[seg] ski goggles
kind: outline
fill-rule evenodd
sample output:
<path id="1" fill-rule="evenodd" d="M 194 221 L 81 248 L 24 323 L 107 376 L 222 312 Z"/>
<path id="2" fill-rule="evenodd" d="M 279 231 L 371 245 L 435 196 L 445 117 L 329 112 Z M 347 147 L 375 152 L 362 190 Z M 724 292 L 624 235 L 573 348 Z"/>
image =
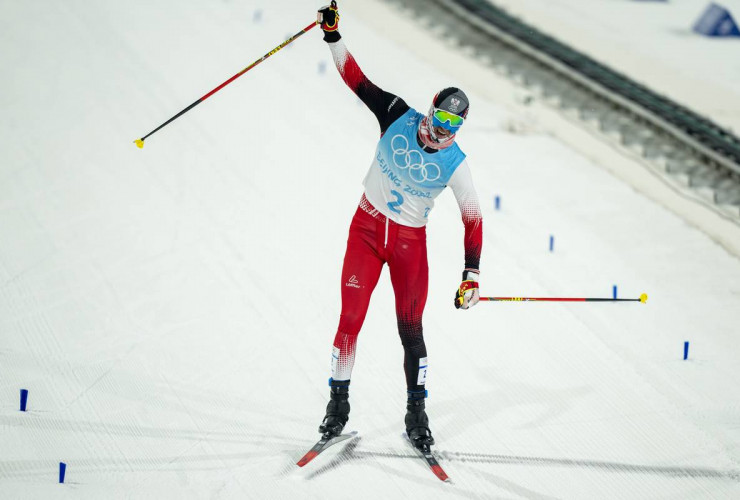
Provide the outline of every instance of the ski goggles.
<path id="1" fill-rule="evenodd" d="M 433 126 L 439 126 L 451 131 L 456 131 L 465 122 L 463 117 L 447 111 L 435 108 L 433 112 Z"/>

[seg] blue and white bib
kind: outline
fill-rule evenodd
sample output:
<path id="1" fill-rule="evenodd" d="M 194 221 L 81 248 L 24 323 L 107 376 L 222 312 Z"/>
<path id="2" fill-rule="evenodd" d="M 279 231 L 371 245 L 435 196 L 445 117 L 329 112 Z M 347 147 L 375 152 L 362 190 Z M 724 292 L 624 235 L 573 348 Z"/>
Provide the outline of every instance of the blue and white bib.
<path id="1" fill-rule="evenodd" d="M 424 115 L 411 108 L 389 127 L 378 143 L 374 159 L 363 183 L 365 187 L 365 195 L 378 211 L 399 224 L 414 227 L 426 226 L 428 216 L 434 205 L 434 200 L 444 189 L 457 168 L 465 160 L 465 155 L 456 144 L 432 154 L 425 152 L 417 140 L 418 126 Z"/>

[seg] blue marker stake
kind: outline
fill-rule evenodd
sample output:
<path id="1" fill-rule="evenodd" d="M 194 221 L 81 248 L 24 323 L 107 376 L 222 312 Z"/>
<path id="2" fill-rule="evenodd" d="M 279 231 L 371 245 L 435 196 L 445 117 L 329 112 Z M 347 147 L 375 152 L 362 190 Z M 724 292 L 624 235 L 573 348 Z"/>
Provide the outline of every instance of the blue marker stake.
<path id="1" fill-rule="evenodd" d="M 28 390 L 24 389 L 20 389 L 20 411 L 21 411 L 25 412 L 26 410 L 28 394 Z"/>
<path id="2" fill-rule="evenodd" d="M 59 483 L 62 484 L 64 483 L 66 471 L 66 464 L 60 461 L 59 466 Z"/>
<path id="3" fill-rule="evenodd" d="M 260 10 L 255 10 L 253 16 L 253 21 L 254 23 L 258 23 L 261 21 L 262 17 L 262 11 Z"/>
<path id="4" fill-rule="evenodd" d="M 689 341 L 685 341 L 684 344 L 684 353 L 683 360 L 687 360 L 688 356 L 689 348 Z"/>
<path id="5" fill-rule="evenodd" d="M 494 199 L 495 206 L 495 210 L 500 210 L 500 196 L 496 195 Z"/>
<path id="6" fill-rule="evenodd" d="M 554 251 L 554 236 L 551 235 L 549 241 L 549 251 L 552 252 Z"/>
<path id="7" fill-rule="evenodd" d="M 617 299 L 617 285 L 613 285 L 613 298 L 616 299 Z"/>
<path id="8" fill-rule="evenodd" d="M 319 74 L 325 74 L 326 70 L 326 63 L 325 61 L 321 61 L 318 65 L 318 70 Z"/>

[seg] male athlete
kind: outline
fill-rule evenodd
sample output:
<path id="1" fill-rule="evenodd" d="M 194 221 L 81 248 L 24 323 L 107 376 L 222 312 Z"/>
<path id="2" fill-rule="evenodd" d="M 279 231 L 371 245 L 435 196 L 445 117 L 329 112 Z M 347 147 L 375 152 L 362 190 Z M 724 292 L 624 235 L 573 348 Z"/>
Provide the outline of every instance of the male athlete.
<path id="1" fill-rule="evenodd" d="M 467 96 L 458 88 L 446 88 L 436 95 L 426 116 L 409 107 L 403 99 L 379 88 L 365 76 L 345 46 L 338 31 L 339 15 L 336 2 L 319 10 L 318 19 L 338 70 L 346 84 L 376 116 L 380 127 L 380 138 L 374 158 L 364 181 L 365 190 L 351 224 L 342 272 L 342 306 L 338 329 L 333 344 L 330 402 L 319 431 L 327 437 L 340 435 L 349 416 L 348 390 L 355 357 L 356 342 L 383 265 L 388 264 L 396 301 L 397 325 L 404 351 L 404 368 L 407 386 L 407 411 L 405 422 L 408 437 L 416 447 L 431 446 L 434 442 L 425 410 L 427 357 L 422 328 L 422 316 L 428 292 L 428 271 L 425 226 L 435 199 L 447 186 L 451 187 L 460 207 L 464 228 L 465 266 L 461 283 L 455 295 L 455 308 L 469 309 L 479 301 L 478 279 L 482 237 L 482 219 L 470 171 L 463 153 L 455 142 L 455 135 L 465 121 L 469 106 Z"/>

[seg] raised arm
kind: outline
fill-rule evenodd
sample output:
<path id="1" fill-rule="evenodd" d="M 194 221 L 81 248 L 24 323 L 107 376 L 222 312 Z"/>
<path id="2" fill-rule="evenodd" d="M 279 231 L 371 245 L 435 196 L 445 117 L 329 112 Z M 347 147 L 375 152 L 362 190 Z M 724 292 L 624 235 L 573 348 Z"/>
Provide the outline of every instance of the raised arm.
<path id="1" fill-rule="evenodd" d="M 377 118 L 382 136 L 394 121 L 408 111 L 409 107 L 404 100 L 394 94 L 384 91 L 367 78 L 352 55 L 347 49 L 338 30 L 339 14 L 334 1 L 331 6 L 324 7 L 319 12 L 319 21 L 324 32 L 324 39 L 328 44 L 336 66 L 345 83 L 363 102 Z"/>

